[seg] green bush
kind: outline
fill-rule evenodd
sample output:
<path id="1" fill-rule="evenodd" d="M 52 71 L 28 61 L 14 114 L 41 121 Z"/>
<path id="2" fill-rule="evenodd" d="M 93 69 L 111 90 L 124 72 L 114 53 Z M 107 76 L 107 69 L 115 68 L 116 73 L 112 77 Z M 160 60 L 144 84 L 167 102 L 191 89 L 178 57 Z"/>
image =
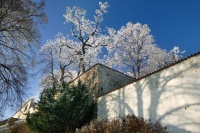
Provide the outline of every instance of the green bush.
<path id="1" fill-rule="evenodd" d="M 79 82 L 77 86 L 73 86 L 69 87 L 69 86 L 65 84 L 61 87 L 53 88 L 46 89 L 41 93 L 40 100 L 38 103 L 38 112 L 27 117 L 27 122 L 30 127 L 36 132 L 41 133 L 63 133 L 67 131 L 68 132 L 74 132 L 76 128 L 80 128 L 81 127 L 86 123 L 92 120 L 93 116 L 93 113 L 94 105 L 89 95 L 88 89 L 80 82 Z"/>
<path id="2" fill-rule="evenodd" d="M 142 119 L 144 118 L 139 118 L 133 115 L 134 116 L 128 116 L 124 118 L 112 120 L 113 121 L 104 121 L 106 120 L 100 121 L 96 120 L 89 123 L 91 124 L 85 126 L 80 129 L 77 130 L 76 133 L 168 133 L 167 128 L 166 128 L 162 126 L 157 122 L 156 123 L 152 123 L 149 121 Z"/>

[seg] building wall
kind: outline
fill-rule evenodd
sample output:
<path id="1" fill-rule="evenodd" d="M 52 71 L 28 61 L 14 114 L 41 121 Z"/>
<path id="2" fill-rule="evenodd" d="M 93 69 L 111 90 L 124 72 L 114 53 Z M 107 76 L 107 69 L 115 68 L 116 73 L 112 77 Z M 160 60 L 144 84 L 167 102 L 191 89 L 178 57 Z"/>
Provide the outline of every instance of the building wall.
<path id="1" fill-rule="evenodd" d="M 98 96 L 108 92 L 114 89 L 122 86 L 134 80 L 133 77 L 131 77 L 119 72 L 105 66 L 101 65 L 99 65 L 98 70 Z"/>
<path id="2" fill-rule="evenodd" d="M 123 85 L 128 83 L 129 82 L 133 81 L 133 78 L 124 74 L 114 70 L 110 68 L 100 64 L 98 64 L 96 65 L 90 69 L 73 81 L 72 82 L 71 84 L 77 84 L 79 79 L 80 81 L 86 85 L 86 86 L 92 90 L 93 90 L 93 93 L 95 96 L 100 95 L 109 91 L 117 87 L 123 86 Z"/>
<path id="3" fill-rule="evenodd" d="M 34 99 L 31 99 L 27 101 L 19 111 L 14 114 L 12 118 L 22 119 L 26 119 L 28 113 L 32 113 L 36 112 L 36 110 L 34 106 Z"/>
<path id="4" fill-rule="evenodd" d="M 120 116 L 132 115 L 133 114 L 140 117 L 144 117 L 146 119 L 150 119 L 155 122 L 155 121 L 159 121 L 162 125 L 167 126 L 170 132 L 179 133 L 184 133 L 188 132 L 199 133 L 200 131 L 200 54 L 199 54 L 165 69 L 127 85 L 126 86 L 104 95 L 98 98 L 97 115 L 98 119 L 110 119 L 117 118 Z"/>
<path id="5" fill-rule="evenodd" d="M 95 97 L 98 89 L 97 83 L 98 85 L 98 65 L 96 65 L 94 66 L 84 73 L 77 78 L 73 80 L 70 84 L 70 85 L 75 84 L 73 85 L 77 85 L 79 80 L 84 84 L 85 84 L 87 88 L 90 88 L 91 93 L 92 91 L 91 95 L 92 93 L 94 97 L 95 94 Z"/>

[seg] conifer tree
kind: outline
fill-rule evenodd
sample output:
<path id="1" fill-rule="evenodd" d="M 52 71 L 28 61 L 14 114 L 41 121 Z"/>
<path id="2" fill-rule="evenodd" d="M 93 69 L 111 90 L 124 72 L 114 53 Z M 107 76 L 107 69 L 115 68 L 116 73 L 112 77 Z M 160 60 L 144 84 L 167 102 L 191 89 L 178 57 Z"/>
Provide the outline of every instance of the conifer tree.
<path id="1" fill-rule="evenodd" d="M 74 85 L 69 87 L 67 84 L 63 84 L 62 87 L 58 87 L 46 89 L 41 93 L 40 100 L 38 103 L 38 112 L 29 116 L 28 115 L 27 121 L 29 126 L 35 131 L 41 133 L 45 133 L 49 132 L 54 133 L 60 133 L 68 131 L 75 131 L 76 128 L 80 128 L 81 127 L 92 119 L 94 106 L 93 102 L 91 102 L 91 98 L 89 97 L 89 93 L 88 89 L 80 82 L 79 81 L 78 85 Z"/>

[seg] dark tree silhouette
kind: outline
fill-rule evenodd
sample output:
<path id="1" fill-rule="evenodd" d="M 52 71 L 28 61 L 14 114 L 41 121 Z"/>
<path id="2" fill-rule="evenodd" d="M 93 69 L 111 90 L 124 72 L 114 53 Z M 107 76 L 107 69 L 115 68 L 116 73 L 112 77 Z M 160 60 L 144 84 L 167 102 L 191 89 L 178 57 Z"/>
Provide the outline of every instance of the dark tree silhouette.
<path id="1" fill-rule="evenodd" d="M 39 26 L 47 22 L 47 18 L 43 10 L 45 4 L 43 0 L 39 2 L 35 2 L 31 0 L 0 0 L 0 114 L 3 114 L 3 110 L 7 107 L 11 105 L 15 105 L 21 101 L 24 94 L 27 89 L 28 72 L 28 68 L 30 67 L 32 56 L 34 54 L 34 50 L 39 44 L 40 35 L 38 30 Z"/>

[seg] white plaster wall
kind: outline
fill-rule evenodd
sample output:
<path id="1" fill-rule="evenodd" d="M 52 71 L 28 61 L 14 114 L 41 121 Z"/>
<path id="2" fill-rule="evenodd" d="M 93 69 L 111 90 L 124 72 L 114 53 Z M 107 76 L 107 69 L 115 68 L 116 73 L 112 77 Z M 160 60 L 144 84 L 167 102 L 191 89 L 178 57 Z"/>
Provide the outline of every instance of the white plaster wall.
<path id="1" fill-rule="evenodd" d="M 131 115 L 133 114 L 140 117 L 144 117 L 146 119 L 150 119 L 154 121 L 158 121 L 162 123 L 162 125 L 167 126 L 170 132 L 179 133 L 184 133 L 188 132 L 199 133 L 200 131 L 200 54 L 195 56 L 163 70 L 152 75 L 130 84 L 122 88 L 100 97 L 98 99 L 97 115 L 98 119 L 111 119 L 116 118 L 120 116 Z"/>
<path id="2" fill-rule="evenodd" d="M 17 112 L 13 115 L 13 118 L 22 119 L 26 119 L 28 113 L 33 113 L 37 111 L 34 107 L 34 99 L 29 99 L 31 100 L 28 100 L 22 108 Z"/>

